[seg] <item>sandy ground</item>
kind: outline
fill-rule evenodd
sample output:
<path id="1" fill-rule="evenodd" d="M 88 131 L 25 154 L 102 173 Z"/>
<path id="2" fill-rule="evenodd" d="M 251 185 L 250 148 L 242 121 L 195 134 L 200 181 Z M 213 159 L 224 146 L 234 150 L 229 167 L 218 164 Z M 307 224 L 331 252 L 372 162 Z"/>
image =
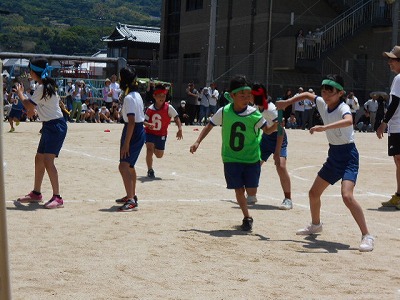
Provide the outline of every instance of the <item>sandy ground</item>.
<path id="1" fill-rule="evenodd" d="M 3 132 L 5 179 L 11 282 L 13 299 L 400 299 L 400 239 L 399 210 L 378 210 L 381 201 L 387 200 L 395 190 L 395 167 L 392 159 L 386 156 L 387 139 L 379 140 L 371 133 L 356 133 L 356 140 L 360 154 L 360 172 L 355 194 L 364 209 L 370 232 L 376 236 L 375 251 L 361 254 L 358 250 L 361 235 L 353 219 L 341 200 L 339 184 L 329 187 L 323 196 L 322 213 L 324 231 L 321 235 L 310 237 L 295 236 L 295 231 L 309 223 L 308 190 L 326 157 L 327 143 L 324 133 L 312 135 L 303 130 L 289 131 L 289 153 L 288 168 L 291 174 L 294 209 L 288 212 L 276 209 L 284 197 L 272 161 L 264 165 L 258 195 L 259 203 L 250 209 L 255 221 L 252 233 L 247 234 L 238 230 L 242 217 L 241 212 L 234 200 L 234 192 L 226 189 L 220 154 L 220 127 L 214 128 L 195 154 L 189 154 L 189 147 L 195 140 L 201 127 L 184 127 L 184 140 L 175 140 L 176 126 L 171 124 L 165 156 L 155 162 L 156 180 L 146 179 L 145 150 L 137 163 L 139 208 L 137 212 L 119 213 L 114 199 L 125 195 L 118 169 L 119 140 L 122 124 L 69 124 L 69 132 L 60 156 L 56 161 L 61 184 L 61 193 L 65 201 L 65 209 L 45 210 L 41 205 L 16 205 L 13 200 L 29 192 L 33 186 L 33 163 L 39 136 L 40 123 L 22 123 L 14 133 L 8 133 L 9 126 L 4 122 Z M 47 174 L 41 188 L 46 200 L 52 196 Z"/>

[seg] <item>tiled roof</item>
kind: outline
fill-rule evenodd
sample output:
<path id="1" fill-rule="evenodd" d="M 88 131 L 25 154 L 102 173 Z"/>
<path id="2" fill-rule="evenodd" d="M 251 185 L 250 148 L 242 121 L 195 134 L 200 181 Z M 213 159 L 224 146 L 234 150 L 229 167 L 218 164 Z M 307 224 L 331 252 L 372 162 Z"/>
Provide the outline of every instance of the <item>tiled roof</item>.
<path id="1" fill-rule="evenodd" d="M 103 41 L 109 42 L 112 41 L 120 41 L 127 40 L 137 42 L 145 43 L 149 43 L 160 44 L 160 28 L 156 27 L 137 26 L 133 25 L 124 24 L 118 23 L 114 31 L 110 36 L 103 38 Z"/>

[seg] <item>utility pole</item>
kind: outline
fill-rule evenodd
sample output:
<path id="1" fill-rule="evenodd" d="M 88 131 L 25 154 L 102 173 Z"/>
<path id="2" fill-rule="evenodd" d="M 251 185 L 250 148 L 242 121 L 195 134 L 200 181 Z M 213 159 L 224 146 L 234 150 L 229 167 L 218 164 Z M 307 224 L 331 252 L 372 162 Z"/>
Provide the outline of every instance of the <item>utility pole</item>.
<path id="1" fill-rule="evenodd" d="M 214 80 L 214 75 L 215 53 L 215 42 L 216 24 L 217 2 L 219 0 L 211 0 L 210 9 L 210 22 L 209 31 L 208 52 L 207 65 L 206 84 L 207 88 Z"/>
<path id="2" fill-rule="evenodd" d="M 0 252 L 0 299 L 9 300 L 11 299 L 10 277 L 9 270 L 8 246 L 7 231 L 6 211 L 5 202 L 6 204 L 5 197 L 4 175 L 3 140 L 2 142 L 3 127 L 3 122 L 0 122 L 0 188 Z M 4 110 L 3 106 L 4 96 L 2 91 L 0 94 L 0 100 L 1 104 L 0 109 L 0 114 L 2 118 L 4 115 Z M 0 86 L 3 87 L 3 77 L 1 74 L 0 79 Z M 2 73 L 2 60 L 0 60 L 0 73 Z"/>

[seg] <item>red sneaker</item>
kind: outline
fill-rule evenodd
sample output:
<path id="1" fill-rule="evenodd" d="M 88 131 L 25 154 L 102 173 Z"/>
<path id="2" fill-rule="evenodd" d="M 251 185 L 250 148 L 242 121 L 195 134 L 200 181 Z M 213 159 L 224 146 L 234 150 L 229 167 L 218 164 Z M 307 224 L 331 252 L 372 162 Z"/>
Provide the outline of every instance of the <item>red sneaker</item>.
<path id="1" fill-rule="evenodd" d="M 33 192 L 32 190 L 28 195 L 26 195 L 23 197 L 17 199 L 17 201 L 21 202 L 22 203 L 37 203 L 42 202 L 42 195 L 40 194 L 38 195 L 34 193 Z"/>

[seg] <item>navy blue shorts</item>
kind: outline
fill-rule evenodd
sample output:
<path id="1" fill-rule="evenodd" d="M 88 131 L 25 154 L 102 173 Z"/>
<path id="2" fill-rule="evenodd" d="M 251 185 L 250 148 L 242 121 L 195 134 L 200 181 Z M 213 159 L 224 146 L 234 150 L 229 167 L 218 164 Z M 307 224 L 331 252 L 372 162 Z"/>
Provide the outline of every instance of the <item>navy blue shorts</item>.
<path id="1" fill-rule="evenodd" d="M 357 179 L 359 166 L 359 154 L 356 147 L 354 143 L 339 145 L 329 145 L 328 157 L 326 161 L 321 169 L 318 173 L 320 177 L 332 185 L 336 183 L 339 179 L 353 181 L 355 184 Z"/>
<path id="2" fill-rule="evenodd" d="M 54 154 L 57 158 L 61 149 L 67 133 L 67 124 L 64 118 L 61 118 L 52 120 L 43 122 L 42 125 L 41 138 L 38 146 L 37 153 L 44 154 Z"/>
<path id="3" fill-rule="evenodd" d="M 269 135 L 265 134 L 262 135 L 261 143 L 260 141 L 261 158 L 263 161 L 267 161 L 268 159 L 275 151 L 277 140 L 277 132 L 275 132 Z M 280 157 L 287 157 L 287 147 L 288 143 L 287 140 L 287 136 L 285 133 L 284 136 L 280 153 Z"/>
<path id="4" fill-rule="evenodd" d="M 120 158 L 120 162 L 128 162 L 132 168 L 135 166 L 141 150 L 145 142 L 145 133 L 143 125 L 143 123 L 136 123 L 132 137 L 130 141 L 129 154 L 129 156 L 124 158 Z M 120 149 L 121 149 L 126 137 L 127 124 L 125 124 L 123 129 L 121 138 L 120 143 Z"/>
<path id="5" fill-rule="evenodd" d="M 400 155 L 400 133 L 391 133 L 388 137 L 388 155 L 391 156 Z"/>
<path id="6" fill-rule="evenodd" d="M 165 150 L 165 147 L 167 136 L 159 136 L 147 133 L 146 134 L 146 143 L 152 143 L 155 145 L 155 149 L 160 150 Z"/>
<path id="7" fill-rule="evenodd" d="M 237 189 L 245 187 L 246 188 L 257 188 L 259 184 L 259 180 L 261 171 L 261 167 L 260 162 L 255 163 L 251 164 L 237 163 L 229 162 L 224 164 L 224 173 L 228 189 Z"/>
<path id="8" fill-rule="evenodd" d="M 9 119 L 15 118 L 19 120 L 20 120 L 23 113 L 23 111 L 22 110 L 12 109 L 11 110 L 9 113 Z"/>

